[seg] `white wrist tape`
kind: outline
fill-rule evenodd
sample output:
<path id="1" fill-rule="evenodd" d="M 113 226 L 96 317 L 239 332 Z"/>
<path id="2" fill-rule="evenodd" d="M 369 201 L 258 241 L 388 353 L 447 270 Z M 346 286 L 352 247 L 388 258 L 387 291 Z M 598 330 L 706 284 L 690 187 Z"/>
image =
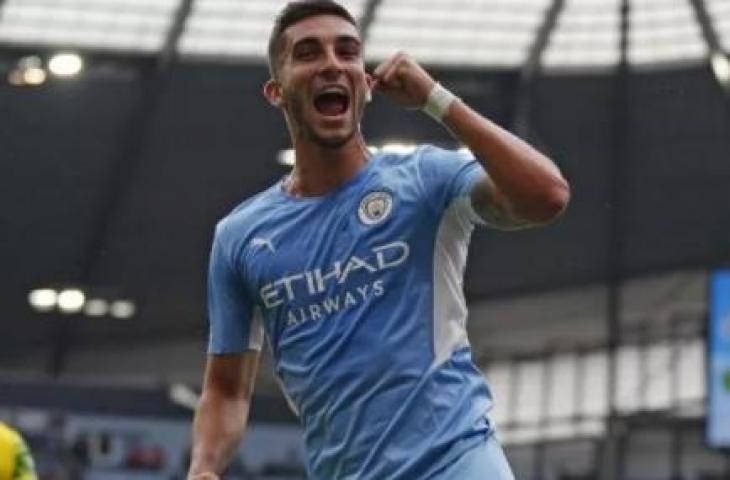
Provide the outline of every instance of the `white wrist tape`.
<path id="1" fill-rule="evenodd" d="M 454 101 L 458 99 L 455 95 L 445 88 L 440 83 L 436 82 L 432 88 L 429 94 L 426 102 L 422 108 L 422 110 L 438 122 L 442 122 L 444 117 L 447 112 L 449 107 Z"/>

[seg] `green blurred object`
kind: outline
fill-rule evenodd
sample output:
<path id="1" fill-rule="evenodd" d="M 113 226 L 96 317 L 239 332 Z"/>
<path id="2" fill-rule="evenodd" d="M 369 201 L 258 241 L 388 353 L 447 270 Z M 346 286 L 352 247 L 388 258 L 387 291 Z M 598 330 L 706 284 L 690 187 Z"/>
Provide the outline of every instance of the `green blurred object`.
<path id="1" fill-rule="evenodd" d="M 724 387 L 727 392 L 730 392 L 730 370 L 726 370 L 723 375 L 723 383 Z"/>

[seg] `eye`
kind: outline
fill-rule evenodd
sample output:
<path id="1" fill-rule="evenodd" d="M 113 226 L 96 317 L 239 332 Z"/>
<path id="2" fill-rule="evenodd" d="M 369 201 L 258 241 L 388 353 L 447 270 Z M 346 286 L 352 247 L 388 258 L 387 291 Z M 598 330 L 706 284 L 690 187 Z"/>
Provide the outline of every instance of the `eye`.
<path id="1" fill-rule="evenodd" d="M 338 42 L 337 47 L 337 54 L 341 57 L 350 60 L 359 58 L 361 51 L 359 43 L 350 39 L 346 39 L 346 40 Z"/>
<path id="2" fill-rule="evenodd" d="M 357 58 L 359 55 L 359 49 L 356 47 L 347 47 L 340 49 L 340 55 L 345 58 L 351 59 L 353 58 Z"/>
<path id="3" fill-rule="evenodd" d="M 304 60 L 314 58 L 315 54 L 315 51 L 311 49 L 307 49 L 305 50 L 299 51 L 295 53 L 295 58 L 297 59 Z"/>
<path id="4" fill-rule="evenodd" d="M 315 58 L 318 52 L 317 46 L 309 44 L 304 44 L 306 45 L 301 45 L 296 48 L 293 53 L 294 58 L 298 60 L 310 60 Z"/>

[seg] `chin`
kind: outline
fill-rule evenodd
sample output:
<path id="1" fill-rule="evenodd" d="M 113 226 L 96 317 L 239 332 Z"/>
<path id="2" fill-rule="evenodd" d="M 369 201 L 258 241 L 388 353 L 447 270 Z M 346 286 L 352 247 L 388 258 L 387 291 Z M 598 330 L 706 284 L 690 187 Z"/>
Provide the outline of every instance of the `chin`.
<path id="1" fill-rule="evenodd" d="M 334 137 L 317 137 L 314 139 L 317 144 L 325 148 L 334 149 L 340 148 L 347 144 L 352 137 L 352 135 L 345 137 L 340 136 Z"/>
<path id="2" fill-rule="evenodd" d="M 315 131 L 311 131 L 309 136 L 312 141 L 318 145 L 327 148 L 340 148 L 346 144 L 354 137 L 356 132 L 354 128 L 346 132 L 339 133 L 321 134 Z"/>

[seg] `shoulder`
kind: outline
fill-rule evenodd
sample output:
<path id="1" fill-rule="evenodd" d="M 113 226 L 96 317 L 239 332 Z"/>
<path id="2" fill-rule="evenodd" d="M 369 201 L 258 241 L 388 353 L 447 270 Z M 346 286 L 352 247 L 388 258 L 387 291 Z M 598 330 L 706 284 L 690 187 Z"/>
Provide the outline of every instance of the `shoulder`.
<path id="1" fill-rule="evenodd" d="M 14 430 L 4 423 L 0 422 L 0 437 L 3 438 L 9 437 L 14 435 L 15 434 Z"/>
<path id="2" fill-rule="evenodd" d="M 466 149 L 455 150 L 442 148 L 434 145 L 424 144 L 417 149 L 414 153 L 417 162 L 423 167 L 427 168 L 433 165 L 457 165 L 465 162 L 474 161 L 472 156 Z"/>
<path id="3" fill-rule="evenodd" d="M 216 223 L 215 231 L 216 237 L 220 236 L 225 237 L 231 235 L 240 236 L 250 230 L 257 220 L 261 218 L 263 213 L 268 213 L 273 203 L 277 200 L 278 196 L 276 192 L 279 187 L 278 181 L 276 184 L 267 189 L 249 197 L 240 203 L 224 216 Z"/>
<path id="4" fill-rule="evenodd" d="M 378 165 L 381 168 L 400 166 L 416 165 L 424 160 L 431 160 L 431 159 L 458 155 L 462 154 L 459 152 L 445 149 L 431 144 L 421 144 L 410 150 L 401 152 L 397 151 L 390 151 L 386 150 L 379 160 Z"/>
<path id="5" fill-rule="evenodd" d="M 236 256 L 234 252 L 239 251 L 241 247 L 245 245 L 252 236 L 261 222 L 271 219 L 271 206 L 282 198 L 276 193 L 279 186 L 278 181 L 275 185 L 244 200 L 218 221 L 215 226 L 213 242 L 215 248 L 222 249 L 226 256 L 232 259 Z"/>
<path id="6" fill-rule="evenodd" d="M 398 176 L 402 174 L 414 179 L 421 177 L 424 174 L 429 174 L 434 169 L 434 165 L 444 162 L 444 158 L 452 157 L 462 155 L 456 152 L 448 150 L 429 144 L 423 144 L 410 151 L 386 151 L 377 157 L 375 170 L 389 174 Z"/>
<path id="7" fill-rule="evenodd" d="M 21 444 L 22 440 L 20 436 L 16 431 L 5 424 L 0 422 L 0 445 L 11 446 L 15 446 Z"/>
<path id="8" fill-rule="evenodd" d="M 467 150 L 451 150 L 428 144 L 419 145 L 414 151 L 408 153 L 391 155 L 383 159 L 382 164 L 406 170 L 426 186 L 437 184 L 446 183 L 466 167 L 470 167 L 477 164 L 472 155 Z"/>
<path id="9" fill-rule="evenodd" d="M 382 169 L 394 168 L 410 170 L 420 174 L 445 173 L 441 170 L 447 170 L 461 165 L 465 162 L 473 161 L 472 157 L 467 151 L 445 149 L 431 144 L 421 144 L 412 151 L 401 153 L 388 153 L 381 158 L 379 164 Z"/>

